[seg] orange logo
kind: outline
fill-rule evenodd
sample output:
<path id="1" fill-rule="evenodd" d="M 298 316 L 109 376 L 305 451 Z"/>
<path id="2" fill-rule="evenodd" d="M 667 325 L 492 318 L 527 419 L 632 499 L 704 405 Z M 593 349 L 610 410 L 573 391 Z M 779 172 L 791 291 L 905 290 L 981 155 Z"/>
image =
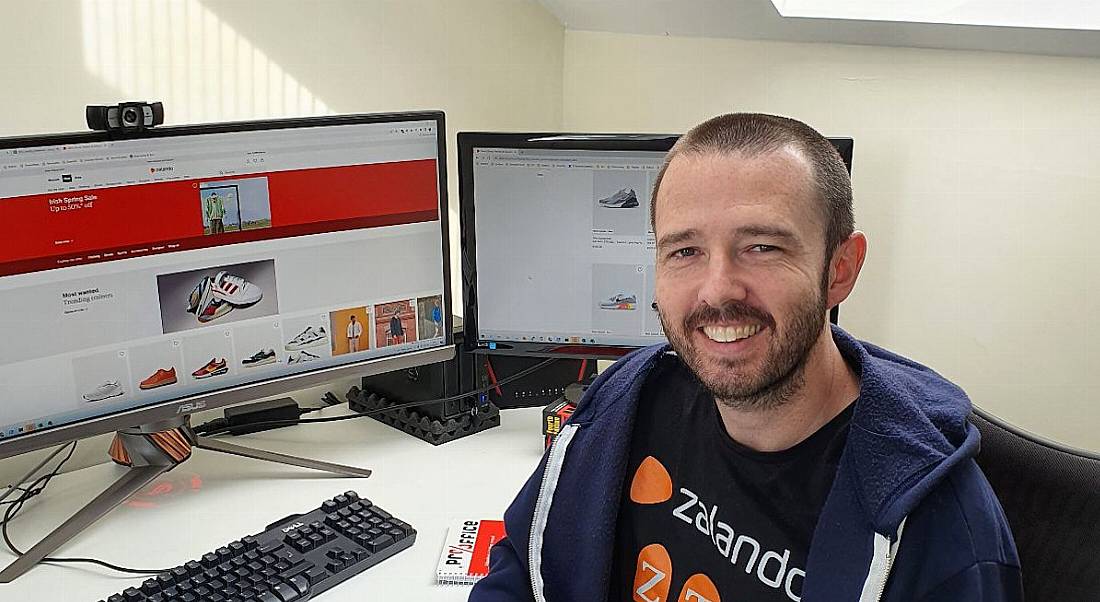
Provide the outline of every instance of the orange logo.
<path id="1" fill-rule="evenodd" d="M 633 602 L 666 602 L 669 593 L 672 569 L 672 563 L 667 551 L 661 544 L 650 544 L 642 549 L 638 556 L 632 596 Z"/>
<path id="2" fill-rule="evenodd" d="M 694 574 L 687 580 L 681 593 L 678 598 L 678 602 L 720 602 L 720 596 L 715 585 L 705 574 Z"/>
<path id="3" fill-rule="evenodd" d="M 640 464 L 633 478 L 630 491 L 630 499 L 634 502 L 640 504 L 654 504 L 668 501 L 672 495 L 672 480 L 666 468 L 653 456 L 647 456 Z"/>

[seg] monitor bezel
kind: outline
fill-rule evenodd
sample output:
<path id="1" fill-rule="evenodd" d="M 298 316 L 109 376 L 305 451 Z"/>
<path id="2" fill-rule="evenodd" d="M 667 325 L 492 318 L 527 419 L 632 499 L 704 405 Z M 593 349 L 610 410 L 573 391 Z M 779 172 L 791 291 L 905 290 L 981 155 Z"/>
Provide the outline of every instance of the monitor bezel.
<path id="1" fill-rule="evenodd" d="M 462 270 L 463 318 L 464 349 L 470 352 L 488 354 L 587 359 L 617 359 L 640 347 L 628 346 L 512 341 L 484 341 L 479 337 L 477 303 L 477 281 L 473 153 L 476 148 L 571 150 L 642 151 L 668 152 L 679 138 L 679 134 L 605 133 L 504 132 L 461 132 L 457 134 L 459 179 L 459 211 Z M 854 143 L 851 137 L 828 137 L 829 141 L 837 150 L 850 176 Z M 830 313 L 830 322 L 838 323 L 839 307 L 834 307 Z"/>
<path id="2" fill-rule="evenodd" d="M 437 176 L 443 276 L 444 343 L 437 347 L 360 360 L 342 365 L 275 377 L 218 390 L 200 393 L 60 425 L 0 440 L 0 460 L 66 442 L 174 419 L 200 412 L 320 385 L 338 379 L 377 374 L 450 360 L 456 355 L 452 334 L 453 322 L 449 236 L 449 225 L 445 115 L 441 110 L 356 114 L 216 123 L 159 127 L 135 133 L 81 132 L 0 138 L 0 149 L 48 146 L 226 133 L 380 123 L 396 123 L 416 121 L 435 121 L 437 136 Z"/>
<path id="3" fill-rule="evenodd" d="M 477 282 L 473 153 L 475 148 L 535 149 L 544 150 L 649 151 L 668 152 L 679 138 L 677 134 L 528 132 L 461 132 L 457 134 L 459 178 L 459 210 L 461 239 L 464 346 L 467 351 L 489 354 L 588 359 L 617 359 L 639 347 L 628 346 L 511 341 L 484 341 L 479 338 L 477 304 Z"/>

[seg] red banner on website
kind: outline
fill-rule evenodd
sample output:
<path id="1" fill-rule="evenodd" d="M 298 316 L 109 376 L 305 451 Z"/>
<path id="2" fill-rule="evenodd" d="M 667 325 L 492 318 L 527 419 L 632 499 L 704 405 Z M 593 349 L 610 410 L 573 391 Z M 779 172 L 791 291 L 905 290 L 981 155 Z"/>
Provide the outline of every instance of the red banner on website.
<path id="1" fill-rule="evenodd" d="M 136 185 L 0 199 L 0 223 L 5 224 L 6 242 L 0 248 L 0 276 L 107 261 L 114 259 L 327 232 L 422 222 L 439 219 L 436 160 L 419 160 L 358 166 L 323 168 Z"/>

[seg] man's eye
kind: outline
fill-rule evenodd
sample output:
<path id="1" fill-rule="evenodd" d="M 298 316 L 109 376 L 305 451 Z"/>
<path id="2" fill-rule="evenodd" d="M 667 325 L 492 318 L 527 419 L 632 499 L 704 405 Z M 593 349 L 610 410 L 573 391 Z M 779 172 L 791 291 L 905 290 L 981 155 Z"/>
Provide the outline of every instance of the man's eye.
<path id="1" fill-rule="evenodd" d="M 776 251 L 780 249 L 775 246 L 763 244 L 758 244 L 751 247 L 750 248 L 751 251 L 759 253 L 766 253 Z"/>
<path id="2" fill-rule="evenodd" d="M 694 256 L 696 253 L 696 249 L 692 248 L 682 248 L 684 249 L 679 249 L 673 252 L 673 256 L 679 258 L 684 258 Z"/>

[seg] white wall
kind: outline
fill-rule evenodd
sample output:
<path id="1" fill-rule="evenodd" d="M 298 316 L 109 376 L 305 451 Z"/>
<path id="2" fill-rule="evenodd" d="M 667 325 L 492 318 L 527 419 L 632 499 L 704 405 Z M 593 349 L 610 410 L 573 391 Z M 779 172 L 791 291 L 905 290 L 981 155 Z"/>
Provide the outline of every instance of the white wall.
<path id="1" fill-rule="evenodd" d="M 861 338 L 873 341 L 927 364 L 964 387 L 977 404 L 1025 428 L 1085 448 L 1100 450 L 1100 204 L 1097 162 L 1100 145 L 1100 60 L 969 52 L 628 35 L 568 31 L 565 36 L 564 127 L 570 130 L 682 132 L 708 117 L 735 110 L 780 113 L 806 121 L 827 135 L 850 136 L 855 140 L 853 179 L 858 227 L 868 234 L 871 249 L 857 289 L 840 313 L 841 325 Z"/>
<path id="2" fill-rule="evenodd" d="M 0 91 L 5 110 L 0 118 L 0 135 L 85 130 L 84 105 L 143 99 L 165 101 L 168 124 L 390 110 L 443 109 L 447 114 L 454 293 L 461 314 L 461 293 L 458 287 L 457 180 L 454 135 L 461 130 L 527 128 L 553 130 L 561 128 L 563 27 L 534 0 L 38 0 L 31 2 L 4 2 L 0 30 Z M 82 445 L 73 467 L 105 459 L 106 441 L 96 439 Z M 0 462 L 0 487 L 34 464 L 31 456 Z M 332 387 L 339 394 L 347 390 L 344 382 Z"/>

